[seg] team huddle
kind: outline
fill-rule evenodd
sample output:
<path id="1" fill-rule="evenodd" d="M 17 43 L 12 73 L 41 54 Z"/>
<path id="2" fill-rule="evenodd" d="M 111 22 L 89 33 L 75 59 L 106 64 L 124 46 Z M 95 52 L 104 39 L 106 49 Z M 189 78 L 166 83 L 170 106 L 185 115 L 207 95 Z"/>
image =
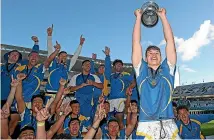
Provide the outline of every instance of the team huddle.
<path id="1" fill-rule="evenodd" d="M 214 119 L 214 115 L 193 116 L 189 114 L 189 108 L 184 105 L 178 106 L 172 100 L 177 57 L 173 33 L 166 16 L 166 10 L 161 7 L 157 13 L 162 23 L 166 46 L 165 50 L 166 58 L 162 60 L 160 48 L 156 46 L 149 46 L 146 48 L 145 57 L 143 57 L 141 42 L 141 20 L 142 12 L 139 8 L 135 12 L 136 19 L 133 31 L 132 42 L 132 61 L 134 72 L 130 73 L 123 71 L 123 60 L 117 59 L 111 62 L 110 51 L 109 47 L 104 48 L 105 59 L 103 64 L 96 67 L 95 63 L 97 58 L 96 54 L 93 53 L 91 59 L 82 61 L 81 68 L 81 73 L 75 75 L 69 79 L 69 73 L 73 68 L 84 45 L 85 39 L 81 34 L 79 44 L 72 58 L 68 59 L 68 53 L 61 50 L 61 45 L 56 41 L 55 45 L 52 44 L 52 39 L 53 25 L 47 29 L 47 46 L 48 54 L 46 60 L 40 64 L 39 53 L 39 41 L 38 37 L 34 36 L 32 38 L 34 45 L 27 59 L 22 58 L 22 54 L 18 50 L 13 50 L 3 55 L 5 62 L 1 67 L 1 139 L 15 138 L 24 139 L 127 139 L 203 139 L 200 128 L 201 123 L 204 123 Z M 44 93 L 40 92 L 40 87 L 46 71 L 48 71 L 48 78 Z"/>

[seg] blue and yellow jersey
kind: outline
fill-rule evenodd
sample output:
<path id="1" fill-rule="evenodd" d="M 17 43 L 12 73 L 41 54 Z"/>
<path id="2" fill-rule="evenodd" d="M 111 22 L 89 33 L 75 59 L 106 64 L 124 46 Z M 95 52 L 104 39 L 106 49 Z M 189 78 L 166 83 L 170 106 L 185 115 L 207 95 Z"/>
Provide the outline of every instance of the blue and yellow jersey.
<path id="1" fill-rule="evenodd" d="M 132 81 L 133 80 L 133 76 L 132 76 L 128 73 L 122 72 L 124 73 L 113 73 L 110 77 L 111 90 L 109 96 L 108 100 L 109 98 L 109 100 L 114 99 L 122 98 L 126 98 L 126 89 L 128 86 Z"/>
<path id="2" fill-rule="evenodd" d="M 82 132 L 83 127 L 84 127 L 88 128 L 86 127 L 90 126 L 90 120 L 89 122 L 88 118 L 84 117 L 86 116 L 80 115 L 79 114 L 78 118 L 80 121 L 80 130 L 78 131 Z M 64 134 L 65 133 L 69 134 L 70 132 L 69 127 L 69 123 L 71 118 L 70 114 L 69 116 L 67 116 L 65 120 L 63 126 L 64 130 Z"/>
<path id="3" fill-rule="evenodd" d="M 20 63 L 16 63 L 12 64 L 4 63 L 6 64 L 1 65 L 1 88 L 2 86 L 1 91 L 1 100 L 7 100 L 8 96 L 10 92 L 11 86 L 10 87 L 11 79 L 11 75 L 14 75 L 15 71 L 16 68 L 21 65 Z"/>
<path id="4" fill-rule="evenodd" d="M 167 119 L 174 118 L 172 103 L 171 104 L 172 98 L 173 88 L 174 82 L 175 66 L 171 66 L 167 60 L 168 59 L 165 59 L 157 70 L 155 71 L 148 67 L 148 65 L 143 59 L 140 63 L 135 69 L 136 75 L 136 79 L 140 97 L 140 112 L 139 121 L 143 122 L 144 121 L 158 120 L 163 119 Z"/>
<path id="5" fill-rule="evenodd" d="M 93 97 L 95 100 L 99 100 L 98 99 L 101 93 L 104 93 L 105 96 L 107 96 L 109 92 L 108 89 L 109 78 L 111 74 L 111 65 L 110 56 L 106 56 L 105 61 L 105 70 L 104 74 L 97 74 L 97 75 L 100 79 L 100 80 L 103 84 L 103 89 L 101 89 L 95 88 L 94 91 Z M 94 61 L 91 61 L 91 72 L 92 74 L 96 74 L 96 72 L 94 66 Z"/>
<path id="6" fill-rule="evenodd" d="M 59 63 L 57 59 L 55 58 L 52 62 L 49 67 L 49 71 L 48 82 L 46 86 L 46 90 L 49 90 L 57 92 L 60 86 L 59 82 L 61 78 L 65 79 L 66 81 L 68 78 L 68 72 L 69 66 L 69 62 L 68 62 L 65 64 Z"/>
<path id="7" fill-rule="evenodd" d="M 24 79 L 22 83 L 23 89 L 23 97 L 25 102 L 30 102 L 33 95 L 35 95 L 39 94 L 40 90 L 41 79 L 42 80 L 43 80 L 44 74 L 44 65 L 42 64 L 37 64 L 37 65 L 33 67 L 30 69 L 28 69 L 27 65 L 23 65 L 16 68 L 15 75 L 17 76 L 18 73 L 22 73 L 26 74 L 26 78 Z"/>
<path id="8" fill-rule="evenodd" d="M 93 104 L 94 106 L 93 95 L 94 89 L 95 87 L 91 85 L 92 86 L 86 86 L 77 90 L 75 94 L 76 99 L 80 104 L 80 114 L 84 115 L 85 116 L 90 117 L 92 109 Z M 81 74 L 74 75 L 71 79 L 69 85 L 70 86 L 78 86 L 82 84 L 87 82 L 87 80 L 91 80 L 97 83 L 101 83 L 101 82 L 98 76 L 92 74 L 84 75 L 80 73 Z"/>
<path id="9" fill-rule="evenodd" d="M 204 123 L 208 122 L 212 120 L 214 120 L 214 114 L 201 114 L 199 115 L 190 115 L 189 118 L 190 116 L 190 121 L 188 125 L 184 125 L 186 124 L 182 123 L 182 121 L 178 120 L 176 122 L 177 125 L 179 130 L 179 134 L 182 139 L 204 139 L 204 137 L 201 133 L 201 127 L 200 127 L 202 123 Z"/>
<path id="10" fill-rule="evenodd" d="M 21 126 L 21 129 L 25 127 L 26 126 L 31 126 L 35 129 L 35 133 L 37 129 L 37 124 L 36 117 L 33 116 L 31 110 L 26 107 L 24 111 L 21 115 L 21 124 L 20 122 Z"/>

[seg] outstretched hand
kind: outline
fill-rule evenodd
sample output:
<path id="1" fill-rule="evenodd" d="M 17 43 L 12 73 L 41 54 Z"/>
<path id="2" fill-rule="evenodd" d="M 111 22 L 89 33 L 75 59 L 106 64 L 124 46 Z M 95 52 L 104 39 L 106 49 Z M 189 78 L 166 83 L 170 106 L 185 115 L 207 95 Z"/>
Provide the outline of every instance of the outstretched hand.
<path id="1" fill-rule="evenodd" d="M 54 47 L 56 51 L 60 51 L 61 47 L 61 46 L 56 40 L 56 45 Z"/>
<path id="2" fill-rule="evenodd" d="M 108 56 L 110 55 L 110 48 L 106 46 L 105 48 L 105 52 L 104 50 L 102 50 L 105 55 Z"/>
<path id="3" fill-rule="evenodd" d="M 80 38 L 80 45 L 82 46 L 84 44 L 85 40 L 85 38 L 81 37 L 84 35 L 81 35 Z"/>
<path id="4" fill-rule="evenodd" d="M 13 78 L 13 75 L 11 75 L 11 81 L 12 79 L 11 83 L 11 87 L 17 87 L 19 83 L 19 80 Z"/>
<path id="5" fill-rule="evenodd" d="M 52 36 L 53 28 L 53 23 L 51 27 L 48 27 L 47 32 L 48 36 Z"/>
<path id="6" fill-rule="evenodd" d="M 160 18 L 161 18 L 165 16 L 166 16 L 166 9 L 164 8 L 160 8 L 157 13 Z"/>
<path id="7" fill-rule="evenodd" d="M 37 107 L 35 107 L 36 115 L 36 120 L 39 122 L 43 122 L 49 118 L 50 117 L 50 113 L 49 113 L 47 105 L 46 106 L 46 107 L 40 110 L 39 111 Z"/>
<path id="8" fill-rule="evenodd" d="M 140 9 L 136 9 L 134 13 L 134 14 L 138 19 L 138 17 L 141 18 L 142 14 L 142 10 Z"/>

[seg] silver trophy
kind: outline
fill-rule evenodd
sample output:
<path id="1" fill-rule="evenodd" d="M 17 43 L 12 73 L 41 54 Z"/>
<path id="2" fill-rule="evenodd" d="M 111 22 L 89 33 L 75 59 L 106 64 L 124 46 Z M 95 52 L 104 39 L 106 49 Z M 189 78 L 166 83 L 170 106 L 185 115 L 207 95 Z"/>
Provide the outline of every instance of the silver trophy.
<path id="1" fill-rule="evenodd" d="M 155 26 L 158 22 L 158 17 L 157 12 L 159 8 L 159 7 L 156 3 L 152 1 L 147 1 L 149 2 L 144 3 L 142 7 L 141 6 L 142 11 L 142 15 L 141 20 L 143 25 L 150 28 Z"/>

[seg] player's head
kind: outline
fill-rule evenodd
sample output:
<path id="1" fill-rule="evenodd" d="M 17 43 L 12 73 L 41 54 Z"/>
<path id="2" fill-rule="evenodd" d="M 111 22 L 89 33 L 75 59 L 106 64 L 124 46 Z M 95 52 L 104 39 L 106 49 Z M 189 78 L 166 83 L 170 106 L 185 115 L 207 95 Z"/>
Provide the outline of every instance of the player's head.
<path id="1" fill-rule="evenodd" d="M 99 65 L 98 70 L 99 75 L 100 74 L 103 74 L 105 71 L 105 66 L 106 65 L 103 64 Z"/>
<path id="2" fill-rule="evenodd" d="M 123 68 L 123 64 L 122 60 L 116 59 L 115 61 L 114 59 L 113 66 L 116 72 L 122 72 Z"/>
<path id="3" fill-rule="evenodd" d="M 21 129 L 18 139 L 19 138 L 20 139 L 35 139 L 35 131 L 33 127 L 31 126 L 26 126 Z"/>
<path id="4" fill-rule="evenodd" d="M 71 118 L 70 122 L 69 123 L 69 128 L 71 136 L 78 136 L 80 128 L 80 120 L 77 118 Z"/>
<path id="5" fill-rule="evenodd" d="M 108 133 L 111 137 L 114 136 L 112 137 L 117 137 L 120 130 L 119 125 L 119 123 L 117 119 L 112 117 L 108 122 Z"/>
<path id="6" fill-rule="evenodd" d="M 90 72 L 91 67 L 90 60 L 84 60 L 82 63 L 82 70 L 86 72 Z"/>
<path id="7" fill-rule="evenodd" d="M 175 117 L 177 117 L 177 106 L 176 102 L 172 102 L 173 110 Z"/>
<path id="8" fill-rule="evenodd" d="M 184 124 L 188 124 L 189 122 L 189 110 L 187 106 L 183 105 L 179 106 L 177 108 L 178 117 Z"/>
<path id="9" fill-rule="evenodd" d="M 148 46 L 148 48 L 146 50 L 145 56 L 146 54 L 146 60 L 149 66 L 159 66 L 161 63 L 161 55 L 160 48 L 156 46 Z"/>
<path id="10" fill-rule="evenodd" d="M 79 114 L 80 110 L 80 105 L 78 101 L 76 100 L 72 100 L 70 103 L 70 105 L 72 110 L 72 114 L 77 115 Z"/>
<path id="11" fill-rule="evenodd" d="M 32 111 L 35 112 L 36 112 L 35 110 L 35 106 L 38 110 L 41 110 L 43 108 L 44 98 L 42 95 L 38 94 L 39 95 L 34 95 L 31 100 Z"/>
<path id="12" fill-rule="evenodd" d="M 63 51 L 61 51 L 58 55 L 59 62 L 65 64 L 66 64 L 67 58 L 67 52 Z"/>

